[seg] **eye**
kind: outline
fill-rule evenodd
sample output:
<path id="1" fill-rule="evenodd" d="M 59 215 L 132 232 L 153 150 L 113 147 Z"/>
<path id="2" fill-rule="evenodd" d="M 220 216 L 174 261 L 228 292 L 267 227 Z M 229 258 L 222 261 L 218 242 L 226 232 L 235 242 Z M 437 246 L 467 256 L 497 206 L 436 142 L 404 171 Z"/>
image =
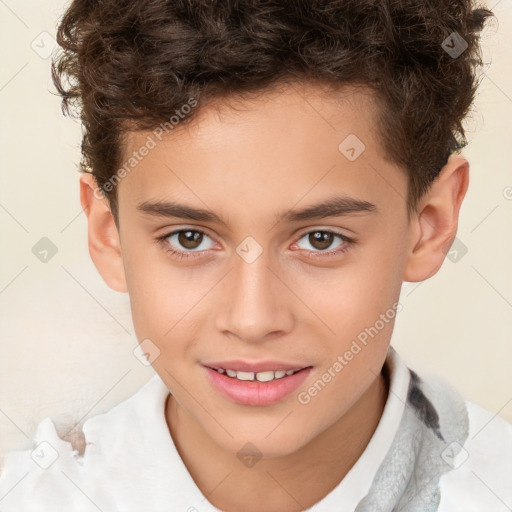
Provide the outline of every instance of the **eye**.
<path id="1" fill-rule="evenodd" d="M 316 253 L 320 253 L 319 256 L 332 256 L 347 251 L 355 241 L 355 240 L 337 232 L 326 230 L 315 230 L 304 234 L 299 240 L 306 239 L 307 243 L 313 248 L 313 251 L 307 248 L 305 249 L 311 252 L 317 257 Z M 325 250 L 333 245 L 333 241 L 337 238 L 342 242 L 332 250 L 328 251 Z M 300 242 L 296 242 L 297 245 Z"/>
<path id="2" fill-rule="evenodd" d="M 164 250 L 181 259 L 200 257 L 203 252 L 213 247 L 203 243 L 207 239 L 212 240 L 207 234 L 199 230 L 191 229 L 182 229 L 173 231 L 157 238 L 157 241 L 163 246 Z M 308 244 L 314 249 L 312 250 L 305 248 L 307 252 L 314 255 L 310 257 L 324 257 L 333 256 L 347 251 L 356 241 L 338 232 L 327 230 L 315 230 L 303 234 L 299 240 L 306 239 Z M 341 242 L 334 250 L 326 251 L 331 246 L 337 237 Z M 298 245 L 298 241 L 293 245 Z"/>
<path id="3" fill-rule="evenodd" d="M 196 257 L 197 255 L 188 253 L 202 252 L 211 248 L 207 245 L 203 244 L 206 238 L 211 239 L 204 232 L 192 229 L 181 229 L 166 234 L 156 239 L 163 245 L 165 250 L 181 258 L 187 258 Z"/>

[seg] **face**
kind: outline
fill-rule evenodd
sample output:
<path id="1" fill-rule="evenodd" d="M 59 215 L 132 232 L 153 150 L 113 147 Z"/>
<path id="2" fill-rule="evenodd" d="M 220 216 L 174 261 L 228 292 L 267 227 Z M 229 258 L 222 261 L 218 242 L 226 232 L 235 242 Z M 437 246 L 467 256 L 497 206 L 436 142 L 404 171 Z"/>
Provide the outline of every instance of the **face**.
<path id="1" fill-rule="evenodd" d="M 374 381 L 384 362 L 394 323 L 410 239 L 406 211 L 407 178 L 403 170 L 387 160 L 375 132 L 376 112 L 371 96 L 352 87 L 333 93 L 314 86 L 293 85 L 269 92 L 253 101 L 240 99 L 236 109 L 208 107 L 193 122 L 157 139 L 151 131 L 129 135 L 127 156 L 151 138 L 157 143 L 118 186 L 121 253 L 136 335 L 157 356 L 151 364 L 168 387 L 181 414 L 193 419 L 219 446 L 234 453 L 250 440 L 268 457 L 292 453 L 338 421 Z M 232 360 L 253 363 L 276 361 L 277 366 L 307 370 L 271 383 L 250 382 L 250 386 L 267 386 L 270 391 L 259 394 L 238 380 L 238 392 L 228 383 L 228 396 L 212 382 L 213 371 L 205 367 Z M 232 378 L 216 373 L 216 381 Z"/>

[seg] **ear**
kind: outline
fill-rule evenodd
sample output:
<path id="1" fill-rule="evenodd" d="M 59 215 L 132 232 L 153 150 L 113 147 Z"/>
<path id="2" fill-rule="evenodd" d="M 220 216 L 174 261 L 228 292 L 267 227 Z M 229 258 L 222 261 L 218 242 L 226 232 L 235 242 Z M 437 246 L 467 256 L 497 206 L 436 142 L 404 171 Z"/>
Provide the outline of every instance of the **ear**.
<path id="1" fill-rule="evenodd" d="M 119 233 L 109 206 L 108 200 L 98 186 L 95 178 L 90 172 L 80 175 L 80 201 L 88 221 L 88 245 L 90 255 L 96 267 L 106 284 L 115 291 L 127 292 L 127 288 L 122 256 Z"/>
<path id="2" fill-rule="evenodd" d="M 459 211 L 469 184 L 469 163 L 464 157 L 452 155 L 441 171 L 429 190 L 419 202 L 417 212 L 411 220 L 410 230 L 411 236 L 409 253 L 404 272 L 403 280 L 411 282 L 422 281 L 437 273 L 443 262 L 447 253 L 453 242 L 457 232 Z"/>

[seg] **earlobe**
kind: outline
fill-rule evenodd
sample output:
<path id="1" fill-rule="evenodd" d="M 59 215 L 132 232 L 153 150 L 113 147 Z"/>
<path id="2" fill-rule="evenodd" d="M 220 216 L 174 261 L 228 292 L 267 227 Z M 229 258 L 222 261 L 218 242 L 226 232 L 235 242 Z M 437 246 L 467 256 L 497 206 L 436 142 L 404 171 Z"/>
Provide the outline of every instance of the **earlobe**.
<path id="1" fill-rule="evenodd" d="M 117 228 L 106 197 L 104 197 L 92 173 L 83 173 L 80 177 L 80 201 L 88 221 L 88 245 L 90 255 L 98 271 L 107 285 L 115 291 L 128 292 L 127 288 L 119 235 Z"/>
<path id="2" fill-rule="evenodd" d="M 469 163 L 464 157 L 452 155 L 428 191 L 419 203 L 417 215 L 411 220 L 409 253 L 402 280 L 412 282 L 425 280 L 435 274 L 441 266 L 457 232 L 459 211 L 469 184 Z"/>

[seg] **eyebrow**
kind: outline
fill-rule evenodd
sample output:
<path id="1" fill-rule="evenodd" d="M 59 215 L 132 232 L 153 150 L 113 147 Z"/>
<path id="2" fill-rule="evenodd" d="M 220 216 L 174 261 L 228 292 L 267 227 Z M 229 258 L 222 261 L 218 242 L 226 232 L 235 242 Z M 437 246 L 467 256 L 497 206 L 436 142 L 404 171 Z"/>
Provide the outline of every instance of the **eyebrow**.
<path id="1" fill-rule="evenodd" d="M 291 223 L 306 220 L 311 220 L 332 217 L 346 216 L 354 214 L 377 213 L 378 211 L 376 205 L 364 200 L 360 200 L 346 196 L 336 196 L 320 203 L 297 210 L 290 209 L 276 215 L 276 222 L 286 222 Z M 226 221 L 216 214 L 209 210 L 194 208 L 186 205 L 171 201 L 145 201 L 137 205 L 137 210 L 149 215 L 160 217 L 172 217 L 198 221 L 216 223 L 228 227 Z"/>

